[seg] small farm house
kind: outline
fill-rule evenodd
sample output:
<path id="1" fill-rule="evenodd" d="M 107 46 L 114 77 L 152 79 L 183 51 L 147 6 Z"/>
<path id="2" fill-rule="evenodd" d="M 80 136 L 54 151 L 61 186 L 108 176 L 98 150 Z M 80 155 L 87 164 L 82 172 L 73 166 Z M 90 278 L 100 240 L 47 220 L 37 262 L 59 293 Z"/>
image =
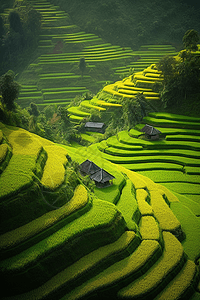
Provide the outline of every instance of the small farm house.
<path id="1" fill-rule="evenodd" d="M 85 127 L 86 130 L 89 131 L 103 133 L 105 132 L 105 123 L 93 122 L 86 122 Z"/>
<path id="2" fill-rule="evenodd" d="M 115 177 L 103 169 L 99 167 L 93 162 L 87 159 L 86 161 L 85 161 L 81 164 L 79 166 L 80 171 L 83 176 L 86 175 L 90 175 L 90 179 L 94 181 L 97 187 L 102 188 L 102 187 L 106 187 L 112 184 L 112 181 Z"/>
<path id="3" fill-rule="evenodd" d="M 145 137 L 150 140 L 158 140 L 161 133 L 158 129 L 154 128 L 154 127 L 147 124 L 140 130 L 145 133 Z"/>
<path id="4" fill-rule="evenodd" d="M 90 176 L 91 179 L 95 181 L 96 186 L 99 187 L 99 188 L 108 186 L 112 184 L 112 181 L 115 177 L 103 169 L 101 168 L 100 170 Z"/>
<path id="5" fill-rule="evenodd" d="M 81 164 L 79 166 L 80 171 L 82 175 L 91 175 L 100 170 L 100 167 L 99 167 L 93 162 L 87 159 L 86 161 L 85 161 Z"/>

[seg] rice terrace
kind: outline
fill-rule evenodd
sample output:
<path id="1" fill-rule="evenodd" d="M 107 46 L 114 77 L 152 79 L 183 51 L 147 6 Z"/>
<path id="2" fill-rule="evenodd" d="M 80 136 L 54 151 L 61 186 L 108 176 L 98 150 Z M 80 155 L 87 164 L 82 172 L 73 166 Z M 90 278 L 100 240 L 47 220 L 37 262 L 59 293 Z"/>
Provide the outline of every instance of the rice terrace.
<path id="1" fill-rule="evenodd" d="M 200 300 L 200 95 L 200 40 L 197 30 L 200 11 L 199 5 L 185 1 L 174 3 L 170 0 L 161 4 L 154 0 L 151 6 L 146 0 L 142 4 L 116 0 L 91 2 L 40 0 L 1 1 L 0 8 L 0 219 L 0 264 L 1 286 L 0 299 L 5 300 L 78 300 L 83 299 L 104 300 Z"/>

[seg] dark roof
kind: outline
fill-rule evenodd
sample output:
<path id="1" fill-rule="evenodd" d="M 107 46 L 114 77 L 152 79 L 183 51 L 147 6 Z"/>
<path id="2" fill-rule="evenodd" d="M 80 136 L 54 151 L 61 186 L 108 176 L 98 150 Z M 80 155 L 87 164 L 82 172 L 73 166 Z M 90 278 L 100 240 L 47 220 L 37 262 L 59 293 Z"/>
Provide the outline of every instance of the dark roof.
<path id="1" fill-rule="evenodd" d="M 158 129 L 154 128 L 154 127 L 147 124 L 140 130 L 143 132 L 144 132 L 149 135 L 156 135 L 161 133 Z"/>
<path id="2" fill-rule="evenodd" d="M 79 165 L 81 171 L 87 174 L 93 174 L 99 170 L 100 170 L 100 167 L 99 167 L 94 163 L 91 161 L 87 159 L 87 160 L 83 162 L 83 163 Z"/>
<path id="3" fill-rule="evenodd" d="M 106 125 L 104 123 L 92 122 L 86 122 L 85 127 L 96 128 L 100 129 L 104 127 L 102 126 Z"/>
<path id="4" fill-rule="evenodd" d="M 109 181 L 110 180 L 114 179 L 115 177 L 111 175 L 111 174 L 104 170 L 105 169 L 100 168 L 101 169 L 89 177 L 91 178 L 91 179 L 99 183 L 105 183 Z"/>

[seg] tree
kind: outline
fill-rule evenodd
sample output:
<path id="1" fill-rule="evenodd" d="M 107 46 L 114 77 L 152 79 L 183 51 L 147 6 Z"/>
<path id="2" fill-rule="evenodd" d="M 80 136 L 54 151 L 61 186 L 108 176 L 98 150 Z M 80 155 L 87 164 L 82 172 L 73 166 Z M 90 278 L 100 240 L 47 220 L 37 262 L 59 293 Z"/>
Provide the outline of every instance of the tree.
<path id="1" fill-rule="evenodd" d="M 144 107 L 141 108 L 141 103 L 146 101 L 143 95 L 142 94 L 138 94 L 135 98 L 136 99 L 125 99 L 122 104 L 123 111 L 123 115 L 122 117 L 124 121 L 124 125 L 130 128 L 134 127 L 137 123 L 141 122 L 143 117 L 144 111 Z"/>
<path id="2" fill-rule="evenodd" d="M 29 107 L 28 110 L 30 114 L 30 115 L 34 115 L 35 117 L 39 116 L 39 112 L 40 113 L 36 104 L 35 103 L 31 103 L 30 105 L 30 109 Z"/>
<path id="3" fill-rule="evenodd" d="M 0 15 L 0 40 L 2 38 L 5 33 L 4 22 L 3 23 L 3 19 Z"/>
<path id="4" fill-rule="evenodd" d="M 176 62 L 175 58 L 174 58 L 170 56 L 163 56 L 165 57 L 161 58 L 157 65 L 156 65 L 158 70 L 161 71 L 164 76 L 164 78 L 165 82 L 169 80 L 174 74 L 176 63 Z"/>
<path id="5" fill-rule="evenodd" d="M 198 50 L 198 46 L 197 45 L 199 41 L 199 37 L 198 32 L 193 29 L 186 31 L 185 35 L 184 33 L 183 42 L 184 46 L 187 50 L 192 51 L 196 51 Z"/>
<path id="6" fill-rule="evenodd" d="M 26 24 L 27 26 L 34 35 L 38 35 L 40 33 L 41 27 L 41 14 L 34 9 L 32 9 L 28 11 L 27 20 Z"/>
<path id="7" fill-rule="evenodd" d="M 23 29 L 21 21 L 19 14 L 15 11 L 11 11 L 8 18 L 10 25 L 10 29 L 12 29 L 12 30 L 21 34 L 23 33 Z"/>
<path id="8" fill-rule="evenodd" d="M 200 93 L 200 58 L 188 52 L 187 54 L 183 52 L 181 55 L 182 60 L 176 63 L 176 65 L 172 67 L 173 72 L 169 75 L 167 77 L 164 75 L 163 87 L 161 93 L 161 99 L 165 107 L 169 107 L 175 104 L 175 105 L 184 99 L 189 99 L 190 95 L 196 93 Z M 159 63 L 158 66 L 159 68 Z"/>
<path id="9" fill-rule="evenodd" d="M 20 85 L 15 81 L 14 80 L 15 74 L 13 71 L 9 70 L 8 72 L 0 77 L 0 91 L 2 95 L 2 99 L 1 100 L 2 104 L 4 104 L 8 110 L 10 110 L 14 109 L 15 105 L 14 104 L 14 100 L 16 100 L 18 98 L 20 89 Z"/>
<path id="10" fill-rule="evenodd" d="M 83 74 L 86 68 L 86 64 L 85 59 L 83 56 L 82 58 L 80 58 L 79 64 L 79 68 L 82 74 L 82 78 L 83 76 Z"/>

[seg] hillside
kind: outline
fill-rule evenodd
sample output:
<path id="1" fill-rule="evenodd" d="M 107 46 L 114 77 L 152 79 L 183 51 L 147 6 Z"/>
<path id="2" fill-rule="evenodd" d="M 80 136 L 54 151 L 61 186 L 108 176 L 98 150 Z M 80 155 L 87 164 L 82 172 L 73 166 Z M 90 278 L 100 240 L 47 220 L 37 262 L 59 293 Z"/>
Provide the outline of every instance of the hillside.
<path id="1" fill-rule="evenodd" d="M 110 299 L 135 299 L 139 296 L 154 299 L 176 299 L 183 296 L 195 300 L 199 299 L 198 288 L 198 268 L 195 264 L 200 254 L 199 243 L 199 221 L 186 203 L 162 186 L 141 175 L 110 163 L 96 156 L 94 152 L 83 148 L 77 151 L 73 148 L 64 146 L 60 147 L 22 129 L 6 126 L 1 123 L 1 174 L 0 178 L 1 192 L 1 220 L 3 232 L 0 237 L 0 249 L 1 257 L 0 270 L 3 280 L 2 294 L 4 299 L 85 299 L 99 299 L 108 297 Z M 82 184 L 76 186 L 73 196 L 69 200 L 64 193 L 62 205 L 54 208 L 48 199 L 57 198 L 60 187 L 65 187 L 70 168 L 66 158 L 70 157 L 80 163 L 88 158 L 112 174 L 115 178 L 111 186 L 103 189 L 95 188 L 93 193 Z M 189 230 L 185 230 L 186 220 L 179 221 L 180 214 L 177 212 L 182 212 L 187 220 Z"/>
<path id="2" fill-rule="evenodd" d="M 161 57 L 167 55 L 176 55 L 176 50 L 174 46 L 168 45 L 158 45 L 150 47 L 143 46 L 137 51 L 133 51 L 128 44 L 120 46 L 109 42 L 95 34 L 85 32 L 71 20 L 69 15 L 58 6 L 52 4 L 45 0 L 39 3 L 36 1 L 30 0 L 29 3 L 42 15 L 42 31 L 40 37 L 39 46 L 37 51 L 38 57 L 16 78 L 22 87 L 18 102 L 23 107 L 27 107 L 33 101 L 41 108 L 48 104 L 66 105 L 70 104 L 76 96 L 80 98 L 83 93 L 86 99 L 90 93 L 96 93 L 106 84 L 123 78 L 134 72 L 140 71 L 147 67 L 152 63 L 158 62 Z M 85 57 L 86 67 L 82 77 L 79 67 L 80 58 Z M 9 10 L 5 10 L 5 16 L 9 14 Z"/>
<path id="3" fill-rule="evenodd" d="M 51 3 L 58 5 L 69 14 L 73 22 L 86 32 L 95 34 L 102 38 L 107 42 L 125 47 L 128 46 L 137 51 L 142 44 L 172 44 L 177 46 L 179 51 L 182 46 L 182 42 L 181 38 L 188 28 L 193 28 L 200 32 L 199 21 L 200 9 L 197 1 L 171 1 L 173 0 L 161 1 L 158 0 L 149 2 L 148 0 L 138 1 L 123 1 L 115 0 L 105 1 L 107 0 L 96 1 L 88 0 L 83 2 L 77 1 L 51 0 Z"/>
<path id="4" fill-rule="evenodd" d="M 22 86 L 17 102 L 23 109 L 17 106 L 10 111 L 0 96 L 1 104 L 0 112 L 5 121 L 0 120 L 0 258 L 1 300 L 93 300 L 134 300 L 200 300 L 200 130 L 199 105 L 195 104 L 200 95 L 192 91 L 177 105 L 164 111 L 161 94 L 158 88 L 164 79 L 164 73 L 158 69 L 158 61 L 166 55 L 181 60 L 176 47 L 181 45 L 179 39 L 190 26 L 198 30 L 198 10 L 184 5 L 179 1 L 153 1 L 150 6 L 148 1 L 65 1 L 27 0 L 42 17 L 42 28 L 38 48 L 31 64 L 16 78 Z M 107 126 L 106 134 L 84 130 L 86 120 L 105 122 Z M 146 125 L 154 127 L 158 135 L 151 138 L 149 132 L 145 134 L 140 130 Z M 79 168 L 85 160 L 90 166 L 89 171 Z M 200 48 L 198 52 L 190 52 L 191 57 L 198 59 Z M 86 68 L 78 67 L 84 56 Z M 5 9 L 3 15 L 8 16 L 10 9 Z M 18 123 L 22 128 L 9 125 Z M 67 135 L 74 137 L 69 142 Z"/>

